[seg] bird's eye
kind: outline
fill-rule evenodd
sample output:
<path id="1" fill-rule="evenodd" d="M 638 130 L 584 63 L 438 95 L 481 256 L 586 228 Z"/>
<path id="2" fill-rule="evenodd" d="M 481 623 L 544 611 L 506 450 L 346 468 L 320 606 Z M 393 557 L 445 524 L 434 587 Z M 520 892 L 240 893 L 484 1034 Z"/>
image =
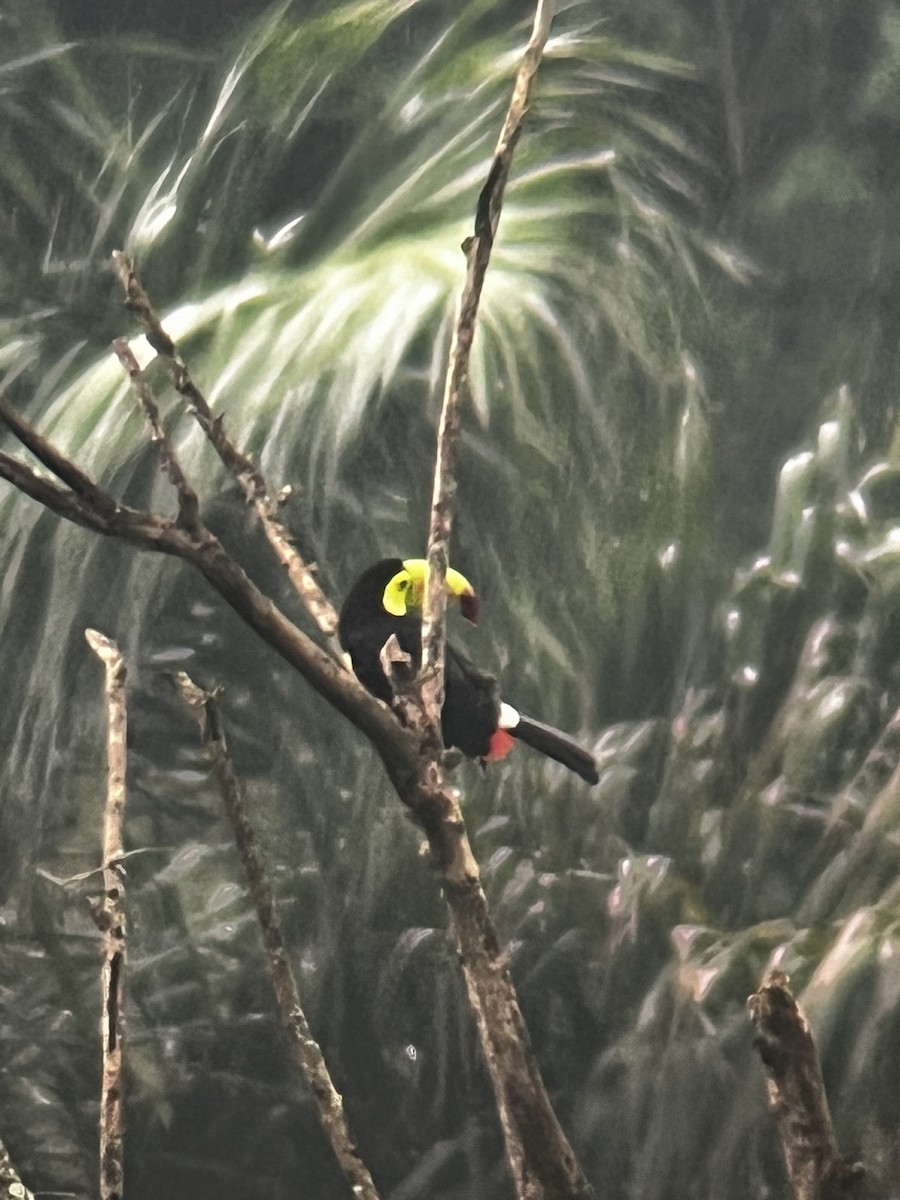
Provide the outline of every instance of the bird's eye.
<path id="1" fill-rule="evenodd" d="M 404 579 L 399 582 L 398 586 L 400 591 L 407 590 L 409 583 L 409 579 Z"/>

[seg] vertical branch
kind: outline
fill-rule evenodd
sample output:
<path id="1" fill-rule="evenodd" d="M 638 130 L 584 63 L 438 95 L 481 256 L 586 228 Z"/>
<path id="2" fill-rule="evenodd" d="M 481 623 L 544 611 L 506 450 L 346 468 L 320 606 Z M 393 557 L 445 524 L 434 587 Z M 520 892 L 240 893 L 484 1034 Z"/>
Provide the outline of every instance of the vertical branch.
<path id="1" fill-rule="evenodd" d="M 123 1043 L 125 1031 L 124 994 L 126 948 L 124 869 L 123 864 L 123 827 L 125 802 L 126 746 L 125 662 L 115 643 L 96 631 L 87 629 L 86 640 L 104 665 L 107 708 L 107 793 L 103 832 L 104 899 L 95 909 L 94 917 L 103 934 L 103 964 L 101 981 L 103 1008 L 101 1023 L 102 1043 L 102 1083 L 100 1117 L 100 1200 L 121 1200 L 124 1182 L 123 1061 Z"/>
<path id="2" fill-rule="evenodd" d="M 0 1200 L 34 1200 L 34 1195 L 22 1182 L 6 1148 L 4 1144 L 0 1139 Z"/>
<path id="3" fill-rule="evenodd" d="M 429 569 L 423 610 L 422 649 L 423 701 L 427 720 L 434 731 L 438 730 L 444 690 L 445 604 L 444 580 L 448 563 L 448 550 L 453 518 L 456 449 L 460 431 L 460 405 L 468 384 L 469 362 L 481 292 L 499 222 L 503 195 L 514 151 L 526 112 L 531 86 L 541 60 L 553 13 L 552 0 L 538 0 L 532 34 L 519 70 L 488 178 L 477 203 L 474 235 L 462 243 L 468 267 L 452 338 L 439 427 L 427 554 Z"/>
<path id="4" fill-rule="evenodd" d="M 758 992 L 748 998 L 748 1008 L 757 1047 L 766 1070 L 769 1103 L 775 1117 L 794 1200 L 847 1200 L 860 1195 L 866 1172 L 861 1163 L 848 1163 L 838 1153 L 817 1050 L 807 1021 L 790 990 L 788 976 L 776 970 L 769 973 Z"/>
<path id="5" fill-rule="evenodd" d="M 284 1026 L 288 1033 L 297 1063 L 317 1103 L 321 1122 L 341 1168 L 358 1200 L 380 1200 L 368 1168 L 361 1159 L 347 1127 L 341 1096 L 334 1087 L 320 1048 L 313 1036 L 303 1011 L 295 978 L 287 957 L 272 890 L 265 873 L 254 831 L 245 813 L 241 789 L 228 752 L 216 696 L 203 691 L 185 673 L 179 673 L 178 682 L 183 698 L 199 723 L 213 771 L 235 839 L 245 876 L 261 927 L 269 972 Z"/>
<path id="6" fill-rule="evenodd" d="M 477 863 L 470 848 L 457 795 L 445 785 L 439 753 L 444 687 L 446 576 L 456 483 L 456 450 L 460 434 L 460 406 L 467 390 L 469 364 L 479 303 L 497 229 L 512 157 L 527 109 L 531 86 L 544 52 L 553 12 L 552 0 L 537 0 L 534 23 L 487 179 L 477 202 L 474 235 L 463 242 L 467 271 L 451 342 L 438 435 L 427 553 L 428 569 L 423 606 L 421 700 L 425 726 L 418 777 L 418 803 L 412 804 L 428 833 L 434 859 L 441 865 L 454 938 L 483 1055 L 492 1084 L 504 1138 L 506 1157 L 518 1200 L 582 1200 L 592 1192 L 557 1119 L 540 1076 L 504 956 L 488 912 Z"/>

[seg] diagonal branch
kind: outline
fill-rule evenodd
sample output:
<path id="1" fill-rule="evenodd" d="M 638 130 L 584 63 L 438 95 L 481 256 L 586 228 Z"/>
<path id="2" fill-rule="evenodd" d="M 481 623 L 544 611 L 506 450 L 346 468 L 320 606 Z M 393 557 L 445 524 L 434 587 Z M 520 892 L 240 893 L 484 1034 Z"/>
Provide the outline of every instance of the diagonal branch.
<path id="1" fill-rule="evenodd" d="M 199 520 L 199 503 L 198 496 L 186 477 L 164 428 L 157 405 L 133 351 L 125 339 L 116 339 L 113 343 L 114 351 L 128 374 L 134 392 L 149 424 L 151 432 L 151 440 L 159 455 L 161 468 L 174 488 L 178 498 L 179 524 L 188 529 L 196 528 Z"/>
<path id="2" fill-rule="evenodd" d="M 163 359 L 174 387 L 187 402 L 197 421 L 225 467 L 239 485 L 258 518 L 274 553 L 285 568 L 293 587 L 324 634 L 332 639 L 337 629 L 337 614 L 316 580 L 312 569 L 301 557 L 288 532 L 262 473 L 250 457 L 239 450 L 226 434 L 222 417 L 214 414 L 205 396 L 194 382 L 173 341 L 165 331 L 137 275 L 132 260 L 119 250 L 113 253 L 113 266 L 126 294 L 126 305 L 139 321 L 151 346 Z"/>
<path id="3" fill-rule="evenodd" d="M 255 632 L 305 678 L 313 688 L 373 741 L 397 790 L 406 788 L 415 774 L 414 738 L 398 724 L 388 709 L 369 694 L 356 679 L 303 632 L 253 582 L 212 533 L 200 522 L 190 530 L 160 515 L 131 508 L 112 501 L 112 511 L 97 512 L 85 498 L 57 485 L 15 458 L 0 451 L 0 477 L 60 517 L 103 535 L 124 540 L 143 550 L 175 556 L 193 565 Z M 78 469 L 47 441 L 40 439 L 56 462 L 65 461 L 66 478 L 75 478 Z"/>
<path id="4" fill-rule="evenodd" d="M 371 697 L 352 675 L 328 656 L 261 592 L 215 536 L 198 520 L 188 529 L 160 515 L 119 504 L 0 397 L 0 414 L 19 439 L 61 478 L 71 483 L 73 491 L 62 487 L 14 457 L 0 451 L 0 477 L 60 517 L 105 536 L 122 539 L 142 549 L 178 557 L 194 565 L 238 614 L 319 692 L 377 744 L 394 783 L 399 787 L 411 776 L 410 736 L 400 728 L 385 707 Z"/>
<path id="5" fill-rule="evenodd" d="M 234 771 L 215 694 L 202 690 L 185 673 L 179 673 L 178 684 L 183 698 L 199 723 L 205 746 L 233 833 L 252 901 L 255 907 L 262 932 L 268 967 L 283 1023 L 290 1039 L 295 1058 L 317 1104 L 321 1123 L 341 1168 L 358 1200 L 380 1200 L 371 1175 L 360 1157 L 347 1126 L 341 1097 L 335 1088 L 320 1048 L 313 1036 L 303 1011 L 295 978 L 286 953 L 272 890 L 267 878 L 254 831 L 246 815 L 241 786 Z"/>
<path id="6" fill-rule="evenodd" d="M 104 521 L 74 493 L 42 475 L 12 456 L 0 451 L 0 476 L 20 491 L 59 516 L 81 526 L 97 532 L 104 532 Z"/>
<path id="7" fill-rule="evenodd" d="M 117 509 L 115 500 L 45 438 L 20 414 L 14 410 L 4 396 L 0 395 L 0 416 L 21 443 L 77 497 L 88 507 L 100 515 L 109 515 Z"/>
<path id="8" fill-rule="evenodd" d="M 482 288 L 499 222 L 504 191 L 514 151 L 526 113 L 531 86 L 543 54 L 553 14 L 553 0 L 538 0 L 532 33 L 520 66 L 487 181 L 478 199 L 474 235 L 462 243 L 468 266 L 451 343 L 439 428 L 427 553 L 429 566 L 423 613 L 422 638 L 422 690 L 426 716 L 434 732 L 439 731 L 444 688 L 445 626 L 445 602 L 444 579 L 447 571 L 456 485 L 455 460 L 460 431 L 460 406 L 468 386 L 468 370 Z"/>

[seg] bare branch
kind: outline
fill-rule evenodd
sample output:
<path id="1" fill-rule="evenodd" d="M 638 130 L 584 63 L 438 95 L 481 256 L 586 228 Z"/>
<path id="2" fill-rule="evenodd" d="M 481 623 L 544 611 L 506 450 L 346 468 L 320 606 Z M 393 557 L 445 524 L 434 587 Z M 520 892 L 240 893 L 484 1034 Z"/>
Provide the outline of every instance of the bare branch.
<path id="1" fill-rule="evenodd" d="M 293 543 L 262 473 L 250 457 L 239 450 L 226 434 L 222 418 L 214 414 L 206 398 L 193 381 L 172 340 L 163 328 L 136 273 L 132 262 L 123 252 L 115 251 L 112 256 L 115 269 L 126 295 L 126 305 L 139 321 L 152 348 L 163 358 L 174 387 L 184 399 L 225 467 L 236 481 L 259 519 L 266 536 L 277 557 L 285 568 L 293 586 L 318 626 L 329 638 L 333 638 L 337 628 L 337 614 L 316 580 L 311 566 L 305 563 Z"/>
<path id="2" fill-rule="evenodd" d="M 88 628 L 85 635 L 89 645 L 104 665 L 107 706 L 107 740 L 108 774 L 103 836 L 104 899 L 94 910 L 94 917 L 103 934 L 104 956 L 101 981 L 103 1002 L 102 1031 L 102 1084 L 100 1114 L 100 1200 L 122 1200 L 124 1180 L 124 1134 L 123 1101 L 124 1092 L 123 1047 L 125 1032 L 124 992 L 126 957 L 126 943 L 123 826 L 126 795 L 126 738 L 127 718 L 125 698 L 126 665 L 115 643 L 96 631 Z"/>
<path id="3" fill-rule="evenodd" d="M 520 67 L 489 175 L 478 201 L 474 235 L 463 244 L 468 269 L 451 344 L 439 429 L 427 553 L 429 567 L 423 609 L 421 690 L 422 716 L 418 815 L 427 832 L 434 857 L 442 868 L 453 934 L 502 1126 L 508 1163 L 519 1200 L 587 1197 L 591 1191 L 550 1103 L 531 1050 L 527 1030 L 488 909 L 456 793 L 445 785 L 440 758 L 445 648 L 445 580 L 455 492 L 455 459 L 460 430 L 460 406 L 468 384 L 468 368 L 481 293 L 501 212 L 503 194 L 513 154 L 526 112 L 531 84 L 542 57 L 552 18 L 551 0 L 538 0 L 532 35 Z"/>
<path id="4" fill-rule="evenodd" d="M 445 623 L 444 618 L 446 602 L 444 580 L 447 570 L 455 491 L 455 459 L 460 430 L 460 406 L 467 388 L 469 362 L 483 284 L 499 222 L 504 191 L 514 151 L 526 113 L 531 86 L 541 60 L 553 14 L 552 0 L 538 0 L 532 34 L 519 70 L 488 178 L 478 200 L 474 235 L 462 244 L 467 260 L 467 272 L 451 343 L 439 428 L 427 553 L 429 568 L 424 602 L 422 636 L 422 691 L 426 715 L 433 731 L 439 731 L 444 689 Z"/>
<path id="5" fill-rule="evenodd" d="M 0 1200 L 35 1200 L 33 1193 L 23 1184 L 3 1142 L 0 1139 Z"/>
<path id="6" fill-rule="evenodd" d="M 79 500 L 12 459 L 0 455 L 0 472 L 19 488 L 64 517 L 153 551 L 175 555 L 194 565 L 250 627 L 304 677 L 327 700 L 367 736 L 382 759 L 399 796 L 425 829 L 434 861 L 440 871 L 450 912 L 451 928 L 506 1136 L 507 1152 L 519 1196 L 536 1199 L 563 1196 L 570 1200 L 589 1195 L 589 1189 L 553 1112 L 535 1064 L 506 963 L 489 916 L 477 866 L 469 844 L 455 792 L 444 784 L 439 761 L 430 753 L 419 753 L 425 741 L 422 731 L 404 729 L 386 707 L 373 698 L 279 610 L 204 527 L 190 531 L 160 517 L 119 506 L 108 520 L 84 510 Z"/>
<path id="7" fill-rule="evenodd" d="M 320 1120 L 340 1166 L 355 1195 L 363 1200 L 380 1200 L 371 1175 L 360 1157 L 347 1126 L 341 1097 L 334 1087 L 320 1048 L 313 1036 L 303 1011 L 295 978 L 287 957 L 272 890 L 265 872 L 254 831 L 246 815 L 241 788 L 228 751 L 216 696 L 199 688 L 185 673 L 179 673 L 178 682 L 183 698 L 199 723 L 205 746 L 233 833 L 245 876 L 261 927 L 269 971 L 284 1026 L 288 1033 L 297 1063 L 318 1105 Z"/>
<path id="8" fill-rule="evenodd" d="M 534 29 L 485 188 L 479 198 L 474 237 L 464 244 L 469 268 L 452 345 L 442 415 L 429 547 L 430 570 L 426 605 L 423 692 L 429 698 L 407 730 L 263 595 L 207 529 L 193 528 L 117 506 L 113 515 L 102 520 L 91 512 L 92 528 L 156 551 L 176 555 L 195 565 L 241 617 L 324 697 L 366 734 L 380 755 L 400 798 L 424 827 L 449 907 L 451 928 L 504 1131 L 507 1156 L 519 1200 L 580 1200 L 591 1192 L 553 1111 L 534 1059 L 504 955 L 489 916 L 477 866 L 469 844 L 456 793 L 444 783 L 439 749 L 443 656 L 443 582 L 452 517 L 455 447 L 459 432 L 459 404 L 464 392 L 478 303 L 496 229 L 511 156 L 527 103 L 528 91 L 547 36 L 551 7 L 540 0 Z M 252 462 L 233 447 L 177 355 L 175 346 L 163 329 L 126 257 L 116 254 L 115 263 L 131 309 L 144 326 L 149 342 L 163 357 L 176 389 L 188 402 L 213 445 L 256 509 L 281 560 L 288 563 L 291 547 L 262 478 Z M 7 479 L 72 521 L 87 523 L 80 507 L 65 504 L 56 491 L 44 496 L 33 472 L 24 476 L 8 466 Z M 299 558 L 299 594 L 315 598 L 316 582 Z M 330 605 L 317 616 L 321 628 L 334 628 Z"/>
<path id="9" fill-rule="evenodd" d="M 0 477 L 54 513 L 74 523 L 97 532 L 104 532 L 104 522 L 73 493 L 36 472 L 25 464 L 4 452 L 0 452 Z"/>
<path id="10" fill-rule="evenodd" d="M 160 460 L 160 467 L 178 494 L 179 524 L 189 529 L 196 527 L 199 519 L 199 501 L 196 493 L 185 476 L 173 447 L 166 433 L 160 416 L 159 409 L 133 352 L 126 339 L 117 339 L 112 343 L 116 354 L 129 376 L 133 390 L 150 426 L 152 443 L 156 447 Z"/>
<path id="11" fill-rule="evenodd" d="M 748 998 L 749 1015 L 756 1034 L 755 1041 L 768 1076 L 767 1085 L 770 1107 L 774 1112 L 794 1200 L 847 1200 L 861 1196 L 866 1173 L 861 1163 L 847 1163 L 838 1153 L 817 1051 L 808 1023 L 790 990 L 788 975 L 774 969 L 769 972 L 760 990 Z"/>
<path id="12" fill-rule="evenodd" d="M 355 678 L 298 628 L 252 581 L 211 532 L 199 523 L 195 529 L 185 529 L 167 518 L 113 503 L 113 512 L 96 512 L 84 499 L 41 476 L 17 459 L 0 452 L 0 477 L 59 516 L 101 534 L 122 539 L 146 550 L 178 557 L 195 566 L 248 625 L 307 680 L 313 688 L 367 735 L 379 752 L 398 791 L 406 789 L 415 774 L 416 756 L 412 736 L 400 727 L 389 711 L 366 691 Z M 65 457 L 49 443 L 44 443 L 55 457 Z M 66 460 L 67 478 L 78 469 Z"/>
<path id="13" fill-rule="evenodd" d="M 78 497 L 85 508 L 89 508 L 99 515 L 109 515 L 116 510 L 116 501 L 101 488 L 84 472 L 47 440 L 20 414 L 14 410 L 4 396 L 0 395 L 0 416 L 17 438 L 34 456 Z"/>
<path id="14" fill-rule="evenodd" d="M 66 489 L 13 456 L 0 451 L 0 477 L 56 514 L 74 523 L 106 536 L 115 536 L 168 553 L 179 553 L 178 549 L 167 543 L 166 534 L 172 523 L 165 518 L 120 504 L 14 410 L 0 396 L 0 416 L 25 446 L 61 480 L 70 485 Z"/>

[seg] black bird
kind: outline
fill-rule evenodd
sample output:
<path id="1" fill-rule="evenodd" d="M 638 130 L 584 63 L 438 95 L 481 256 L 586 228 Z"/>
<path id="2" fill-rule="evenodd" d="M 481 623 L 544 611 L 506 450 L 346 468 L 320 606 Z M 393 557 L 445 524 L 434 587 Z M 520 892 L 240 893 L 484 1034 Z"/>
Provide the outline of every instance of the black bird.
<path id="1" fill-rule="evenodd" d="M 500 699 L 496 679 L 480 670 L 448 641 L 445 665 L 445 698 L 441 714 L 444 745 L 458 747 L 465 755 L 485 762 L 504 757 L 518 739 L 570 769 L 591 785 L 599 781 L 594 757 L 561 732 L 524 715 Z M 421 660 L 421 611 L 427 568 L 426 559 L 390 559 L 379 560 L 355 581 L 341 608 L 338 630 L 341 646 L 349 654 L 355 674 L 370 693 L 390 704 L 392 697 L 391 685 L 381 665 L 380 652 L 392 633 L 417 670 Z M 449 569 L 445 580 L 449 596 L 459 600 L 462 613 L 474 622 L 477 618 L 477 598 L 471 585 L 459 572 Z"/>

